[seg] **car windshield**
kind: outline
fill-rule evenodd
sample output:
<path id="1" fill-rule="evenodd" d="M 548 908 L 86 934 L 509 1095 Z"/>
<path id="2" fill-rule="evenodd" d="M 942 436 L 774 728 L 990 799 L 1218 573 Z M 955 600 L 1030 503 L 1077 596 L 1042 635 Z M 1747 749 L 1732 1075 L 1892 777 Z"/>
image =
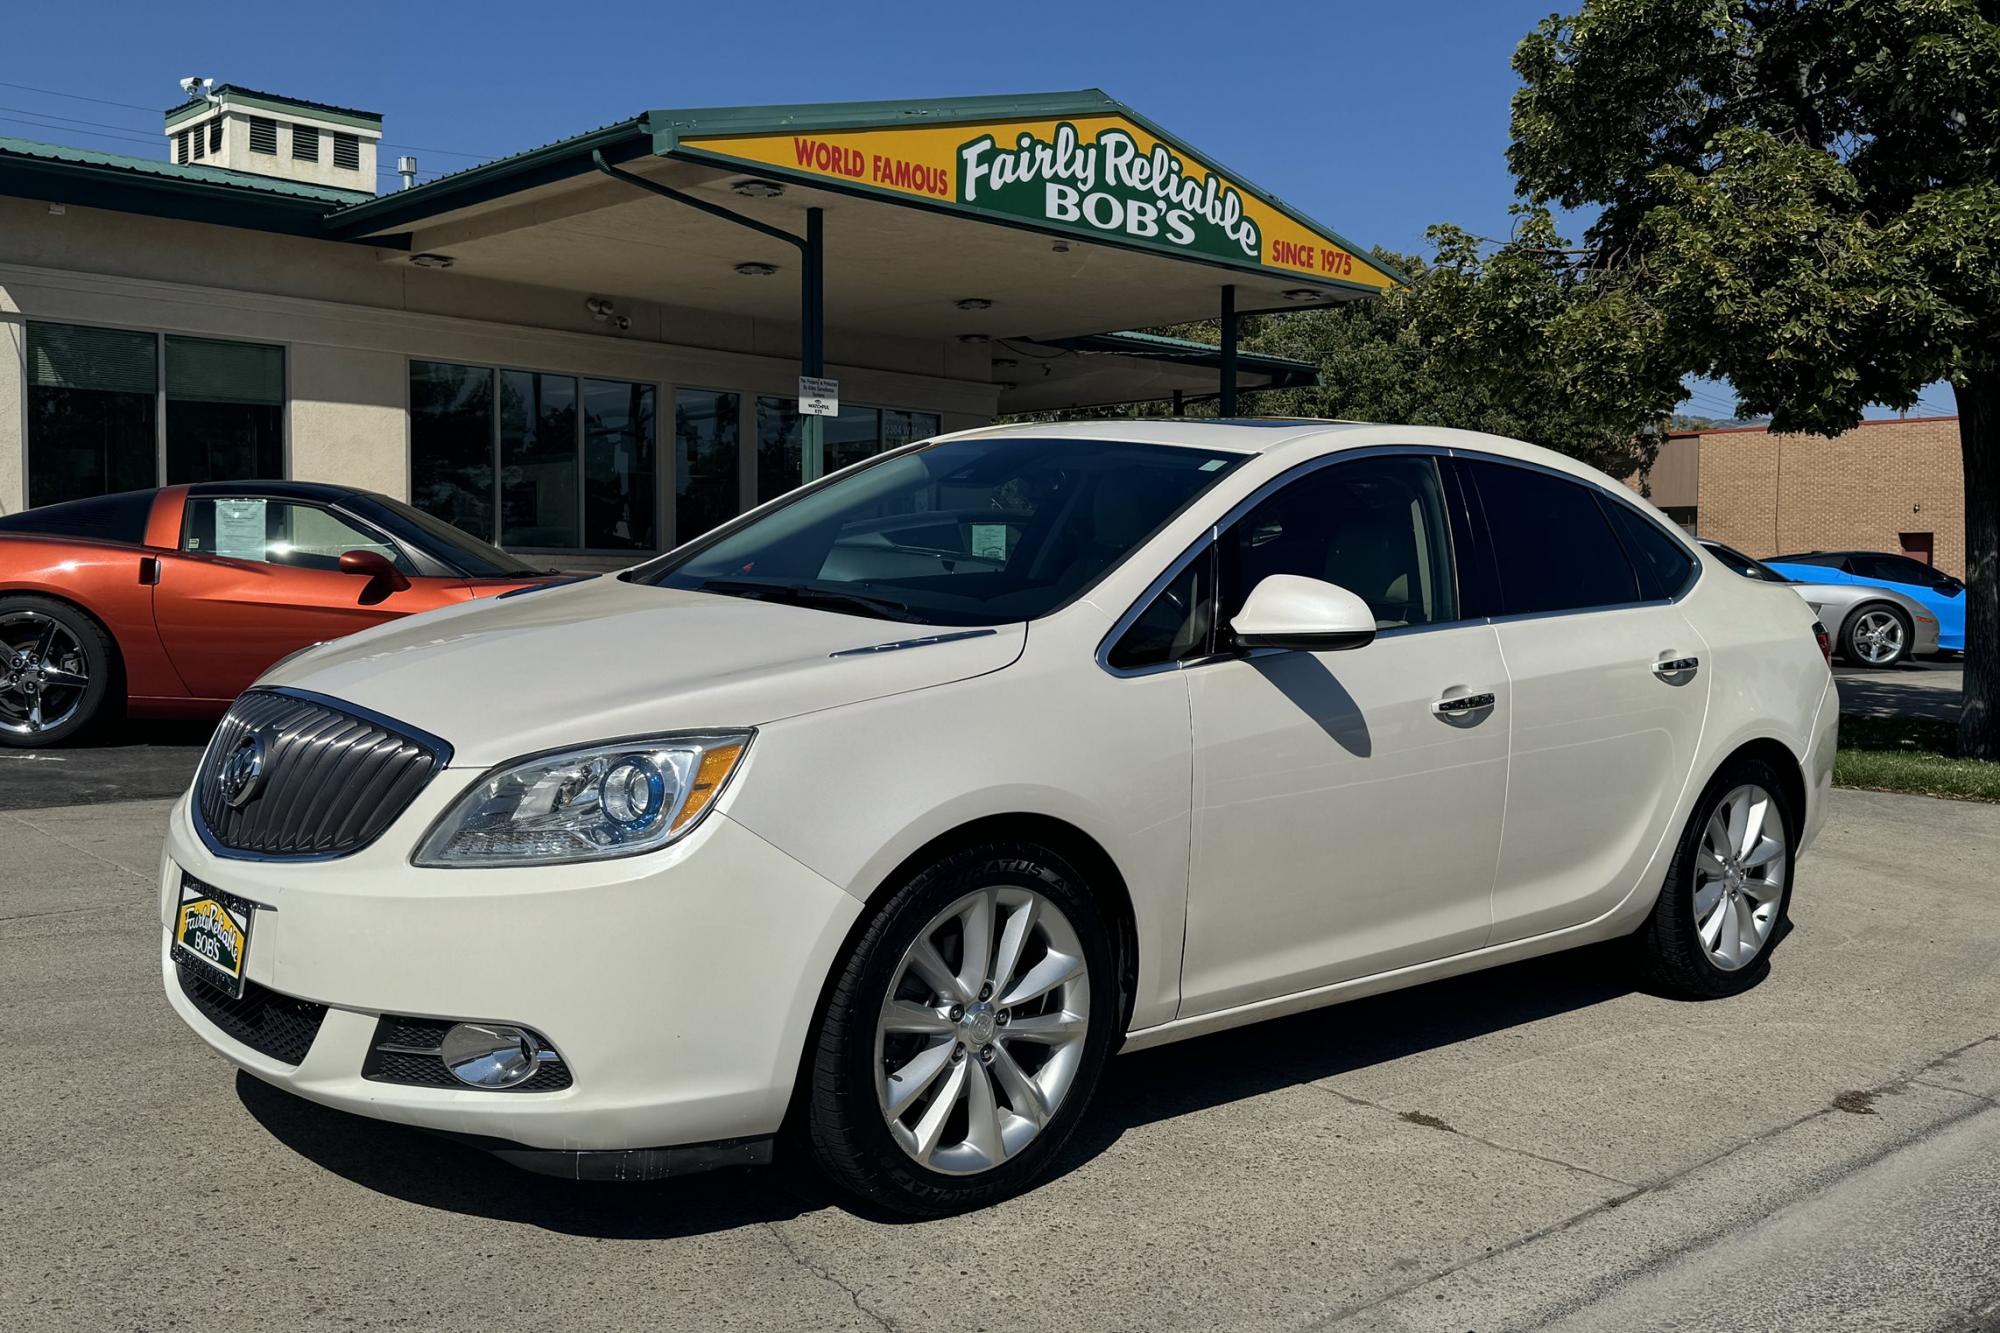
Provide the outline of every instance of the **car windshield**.
<path id="1" fill-rule="evenodd" d="M 471 535 L 443 520 L 398 500 L 379 495 L 372 498 L 406 526 L 403 536 L 415 538 L 418 545 L 470 577 L 496 577 L 533 576 L 548 573 L 547 569 L 529 564 Z"/>
<path id="2" fill-rule="evenodd" d="M 804 490 L 769 513 L 628 573 L 633 581 L 934 625 L 982 625 L 1038 619 L 1069 601 L 1143 543 L 1188 503 L 1243 460 L 1241 455 L 1181 447 L 1102 440 L 1001 436 L 951 440 L 884 458 L 821 486 Z"/>
<path id="3" fill-rule="evenodd" d="M 1718 544 L 1706 544 L 1708 550 L 1734 572 L 1748 578 L 1779 583 L 1789 583 L 1794 581 L 1771 567 L 1732 548 Z"/>

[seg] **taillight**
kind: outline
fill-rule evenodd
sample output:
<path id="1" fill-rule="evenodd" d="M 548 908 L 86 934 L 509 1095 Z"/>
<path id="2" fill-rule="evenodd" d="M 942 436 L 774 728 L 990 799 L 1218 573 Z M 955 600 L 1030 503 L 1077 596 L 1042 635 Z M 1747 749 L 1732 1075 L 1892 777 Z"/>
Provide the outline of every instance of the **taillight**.
<path id="1" fill-rule="evenodd" d="M 1831 666 L 1832 648 L 1830 636 L 1824 625 L 1816 620 L 1812 628 L 1817 645 L 1829 667 Z"/>

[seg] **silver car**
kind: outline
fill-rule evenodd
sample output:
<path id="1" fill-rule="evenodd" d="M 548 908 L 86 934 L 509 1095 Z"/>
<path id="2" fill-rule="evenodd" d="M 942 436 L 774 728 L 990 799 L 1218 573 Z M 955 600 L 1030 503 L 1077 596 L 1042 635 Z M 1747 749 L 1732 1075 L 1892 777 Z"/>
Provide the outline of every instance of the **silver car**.
<path id="1" fill-rule="evenodd" d="M 1719 542 L 1703 539 L 1699 544 L 1737 574 L 1756 580 L 1789 584 L 1812 606 L 1827 630 L 1836 652 L 1852 665 L 1882 668 L 1895 665 L 1912 656 L 1934 654 L 1938 648 L 1938 621 L 1914 599 L 1887 587 L 1853 584 L 1809 583 L 1793 580 L 1769 566 Z"/>

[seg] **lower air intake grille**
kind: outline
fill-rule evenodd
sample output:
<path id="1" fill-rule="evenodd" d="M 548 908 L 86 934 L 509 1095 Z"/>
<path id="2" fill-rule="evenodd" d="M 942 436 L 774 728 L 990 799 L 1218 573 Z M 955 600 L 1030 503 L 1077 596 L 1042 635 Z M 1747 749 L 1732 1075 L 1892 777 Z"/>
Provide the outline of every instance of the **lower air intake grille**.
<path id="1" fill-rule="evenodd" d="M 270 1058 L 294 1067 L 300 1064 L 313 1043 L 327 1011 L 325 1006 L 285 996 L 245 980 L 242 998 L 231 998 L 224 990 L 193 974 L 186 965 L 176 967 L 182 992 L 208 1020 L 234 1040 Z"/>
<path id="2" fill-rule="evenodd" d="M 468 1086 L 453 1075 L 437 1053 L 447 1032 L 454 1024 L 450 1021 L 390 1015 L 381 1017 L 362 1069 L 363 1077 L 372 1081 L 463 1090 Z M 492 1091 L 513 1092 L 553 1092 L 569 1088 L 573 1083 L 567 1065 L 557 1058 L 544 1061 L 532 1076 L 516 1086 Z M 534 1033 L 544 1049 L 552 1049 L 546 1039 Z"/>

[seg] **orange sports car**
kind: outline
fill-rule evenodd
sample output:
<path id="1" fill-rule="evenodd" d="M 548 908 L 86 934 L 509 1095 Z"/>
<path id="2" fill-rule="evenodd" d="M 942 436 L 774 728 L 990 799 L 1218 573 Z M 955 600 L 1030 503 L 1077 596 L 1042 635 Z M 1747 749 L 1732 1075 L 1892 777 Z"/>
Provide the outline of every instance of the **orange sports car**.
<path id="1" fill-rule="evenodd" d="M 0 517 L 0 745 L 49 747 L 123 711 L 139 717 L 213 717 L 274 662 L 298 649 L 402 616 L 551 581 L 549 575 L 406 504 L 375 493 L 303 481 L 180 485 L 66 502 Z"/>

